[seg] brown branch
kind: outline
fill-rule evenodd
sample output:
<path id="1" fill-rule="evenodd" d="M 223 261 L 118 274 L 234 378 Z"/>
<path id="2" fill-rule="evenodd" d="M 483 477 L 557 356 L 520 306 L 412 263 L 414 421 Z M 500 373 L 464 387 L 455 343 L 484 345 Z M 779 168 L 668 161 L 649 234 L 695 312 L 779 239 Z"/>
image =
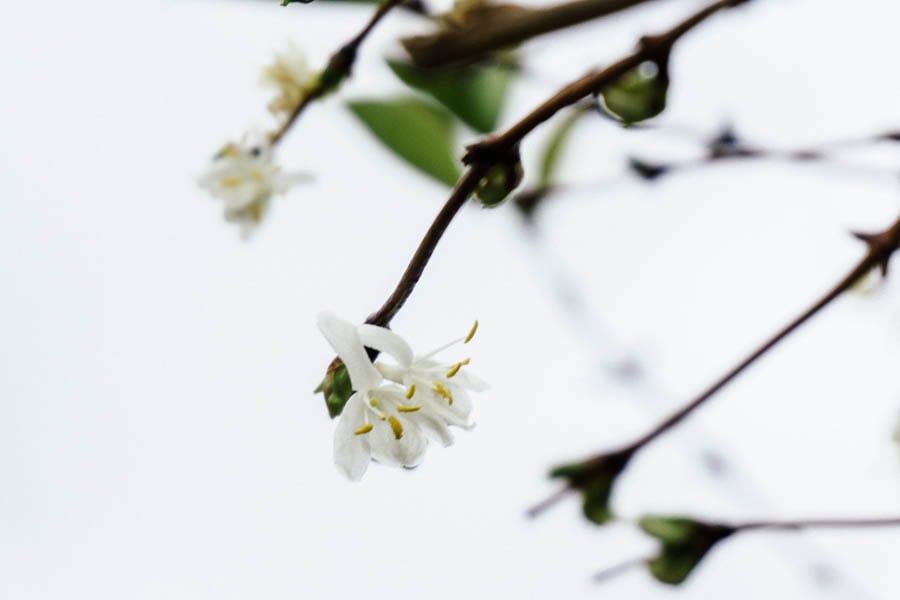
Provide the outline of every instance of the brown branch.
<path id="1" fill-rule="evenodd" d="M 286 118 L 283 125 L 269 135 L 270 144 L 274 146 L 280 141 L 305 110 L 307 106 L 336 88 L 342 81 L 350 76 L 359 47 L 383 17 L 395 7 L 402 4 L 404 0 L 382 0 L 378 7 L 362 30 L 333 53 L 314 87 L 308 91 L 300 103 Z"/>
<path id="2" fill-rule="evenodd" d="M 586 470 L 584 477 L 590 478 L 598 474 L 609 476 L 608 464 L 616 464 L 612 479 L 625 469 L 633 456 L 660 436 L 677 425 L 709 400 L 718 392 L 756 361 L 851 287 L 872 270 L 878 268 L 886 277 L 891 256 L 900 246 L 900 217 L 888 229 L 877 234 L 853 233 L 856 237 L 867 244 L 867 252 L 859 262 L 827 292 L 809 308 L 791 321 L 697 396 L 637 439 L 615 450 L 597 454 L 578 464 L 586 466 L 594 465 L 594 470 Z M 529 516 L 534 516 L 555 504 L 569 493 L 579 490 L 582 481 L 570 478 L 569 483 L 529 511 Z"/>
<path id="3" fill-rule="evenodd" d="M 557 112 L 600 90 L 614 82 L 626 72 L 646 61 L 657 59 L 668 54 L 676 42 L 694 27 L 717 12 L 743 3 L 748 0 L 718 0 L 679 23 L 667 32 L 642 38 L 637 49 L 633 53 L 604 69 L 592 71 L 560 90 L 549 99 L 500 135 L 490 136 L 470 146 L 462 161 L 469 166 L 457 182 L 449 198 L 424 237 L 391 295 L 378 311 L 368 317 L 367 323 L 387 326 L 411 294 L 437 244 L 453 218 L 491 167 L 509 161 L 511 156 L 517 156 L 519 142 L 529 133 Z"/>
<path id="4" fill-rule="evenodd" d="M 480 19 L 478 14 L 458 28 L 449 28 L 427 35 L 409 37 L 401 40 L 413 63 L 421 67 L 431 68 L 483 58 L 485 54 L 511 46 L 541 35 L 610 15 L 642 3 L 648 0 L 575 0 L 554 6 L 535 9 L 520 7 L 516 10 L 503 10 L 511 8 L 506 5 L 497 5 L 490 14 L 485 13 Z"/>
<path id="5" fill-rule="evenodd" d="M 458 181 L 447 201 L 425 234 L 394 290 L 381 308 L 367 318 L 367 323 L 383 326 L 387 326 L 396 314 L 403 306 L 415 287 L 438 243 L 455 216 L 469 198 L 487 169 L 481 166 L 473 166 L 467 170 Z"/>
<path id="6" fill-rule="evenodd" d="M 887 273 L 888 263 L 893 253 L 900 245 L 900 217 L 890 227 L 880 234 L 854 234 L 867 244 L 867 252 L 857 265 L 853 268 L 814 304 L 786 325 L 740 362 L 684 406 L 662 421 L 648 432 L 627 446 L 630 451 L 634 452 L 645 446 L 676 425 L 701 406 L 753 363 L 846 291 L 873 269 L 880 268 L 883 274 Z"/>

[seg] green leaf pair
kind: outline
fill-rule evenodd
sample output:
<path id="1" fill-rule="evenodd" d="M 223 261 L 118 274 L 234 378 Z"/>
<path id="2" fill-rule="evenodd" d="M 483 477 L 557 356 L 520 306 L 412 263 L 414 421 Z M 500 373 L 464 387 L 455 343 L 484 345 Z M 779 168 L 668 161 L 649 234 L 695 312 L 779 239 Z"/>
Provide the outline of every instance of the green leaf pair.
<path id="1" fill-rule="evenodd" d="M 678 517 L 646 516 L 639 520 L 639 526 L 648 534 L 660 540 L 662 546 L 659 553 L 646 563 L 652 575 L 661 582 L 674 585 L 682 584 L 712 548 L 719 542 L 735 532 L 733 527 L 711 523 L 707 523 L 688 518 Z"/>

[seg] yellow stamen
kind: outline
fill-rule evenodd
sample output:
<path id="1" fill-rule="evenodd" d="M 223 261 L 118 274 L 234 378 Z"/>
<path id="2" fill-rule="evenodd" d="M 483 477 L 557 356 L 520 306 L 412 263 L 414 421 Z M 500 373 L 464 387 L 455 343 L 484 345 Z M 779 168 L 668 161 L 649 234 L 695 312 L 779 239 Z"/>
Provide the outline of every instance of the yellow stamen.
<path id="1" fill-rule="evenodd" d="M 411 399 L 415 393 L 416 389 L 416 385 L 414 383 L 409 386 L 409 388 L 405 395 L 407 399 Z"/>
<path id="2" fill-rule="evenodd" d="M 223 156 L 231 158 L 235 158 L 239 156 L 240 152 L 238 147 L 233 144 L 229 144 L 220 152 Z"/>
<path id="3" fill-rule="evenodd" d="M 415 412 L 421 409 L 421 405 L 404 406 L 406 405 L 397 405 L 397 411 L 401 413 L 408 413 Z"/>
<path id="4" fill-rule="evenodd" d="M 477 330 L 478 326 L 478 320 L 475 320 L 475 321 L 469 332 L 465 338 L 463 342 L 464 344 L 469 342 L 474 336 Z"/>
<path id="5" fill-rule="evenodd" d="M 451 378 L 458 373 L 462 366 L 470 364 L 470 359 L 468 358 L 457 363 L 450 368 L 447 373 L 446 377 Z"/>
<path id="6" fill-rule="evenodd" d="M 362 435 L 368 433 L 373 429 L 373 425 L 371 423 L 367 423 L 362 426 L 356 430 L 354 432 L 355 435 Z"/>
<path id="7" fill-rule="evenodd" d="M 376 411 L 375 411 L 378 416 L 379 420 L 383 421 L 387 418 L 382 411 L 378 410 L 377 409 L 379 405 L 379 401 L 372 396 L 369 403 L 371 407 L 376 408 Z"/>
<path id="8" fill-rule="evenodd" d="M 240 177 L 231 175 L 233 176 L 228 176 L 222 177 L 221 182 L 220 180 L 221 185 L 227 188 L 234 188 L 239 186 L 242 181 Z"/>
<path id="9" fill-rule="evenodd" d="M 396 440 L 400 440 L 403 434 L 403 430 L 402 426 L 397 418 L 393 416 L 389 416 L 388 420 Z"/>
<path id="10" fill-rule="evenodd" d="M 452 394 L 442 383 L 438 381 L 434 381 L 432 389 L 435 393 L 447 400 L 449 405 L 453 405 L 453 398 Z"/>

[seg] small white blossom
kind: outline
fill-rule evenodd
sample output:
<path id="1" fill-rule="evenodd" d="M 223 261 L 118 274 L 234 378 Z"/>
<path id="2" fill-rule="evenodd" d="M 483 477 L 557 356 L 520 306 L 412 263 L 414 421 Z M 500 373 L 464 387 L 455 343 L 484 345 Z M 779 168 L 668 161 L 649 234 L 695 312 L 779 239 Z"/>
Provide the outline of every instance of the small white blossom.
<path id="1" fill-rule="evenodd" d="M 452 364 L 442 364 L 431 357 L 455 343 L 471 341 L 475 326 L 469 335 L 422 357 L 416 357 L 405 340 L 389 329 L 367 324 L 357 326 L 328 313 L 322 313 L 318 320 L 319 328 L 346 367 L 354 391 L 341 413 L 334 437 L 334 461 L 339 470 L 351 480 L 360 480 L 372 459 L 390 465 L 412 467 L 421 463 L 429 437 L 447 446 L 454 442 L 448 426 L 470 427 L 471 401 L 467 392 L 484 390 L 487 386 L 461 369 L 468 364 L 468 359 Z M 366 351 L 366 347 L 379 351 L 381 357 L 390 357 L 391 362 L 378 361 L 373 364 Z"/>
<path id="2" fill-rule="evenodd" d="M 317 83 L 319 75 L 310 69 L 303 52 L 294 45 L 290 45 L 283 52 L 276 54 L 274 61 L 263 69 L 261 81 L 265 86 L 274 88 L 277 94 L 275 98 L 269 103 L 269 110 L 276 116 L 289 114 L 297 108 Z"/>
<path id="3" fill-rule="evenodd" d="M 245 141 L 240 144 L 229 143 L 219 152 L 209 170 L 199 181 L 200 186 L 205 188 L 215 197 L 224 201 L 224 214 L 227 221 L 240 224 L 244 236 L 249 234 L 255 226 L 259 224 L 266 213 L 273 195 L 286 193 L 294 178 L 283 175 L 279 167 L 273 163 L 271 147 L 265 143 L 252 144 Z"/>

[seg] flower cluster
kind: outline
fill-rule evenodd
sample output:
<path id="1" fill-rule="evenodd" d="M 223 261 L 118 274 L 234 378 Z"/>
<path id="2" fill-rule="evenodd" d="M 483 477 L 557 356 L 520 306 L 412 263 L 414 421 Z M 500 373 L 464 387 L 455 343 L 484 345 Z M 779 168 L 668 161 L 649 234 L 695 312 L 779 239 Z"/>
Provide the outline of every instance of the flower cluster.
<path id="1" fill-rule="evenodd" d="M 273 62 L 264 68 L 261 78 L 263 85 L 274 88 L 277 94 L 269 104 L 269 110 L 277 117 L 286 117 L 297 109 L 318 82 L 319 74 L 309 68 L 305 55 L 297 46 L 290 45 L 286 50 L 276 55 Z"/>
<path id="2" fill-rule="evenodd" d="M 240 144 L 229 143 L 217 154 L 208 172 L 200 178 L 199 184 L 224 202 L 224 213 L 227 221 L 239 224 L 245 238 L 259 224 L 266 213 L 273 195 L 286 193 L 295 178 L 283 174 L 278 166 L 273 163 L 271 148 L 267 143 L 249 143 L 245 141 Z"/>
<path id="3" fill-rule="evenodd" d="M 463 369 L 469 359 L 452 364 L 442 363 L 434 359 L 434 355 L 453 345 L 471 341 L 477 327 L 477 321 L 468 335 L 423 356 L 416 356 L 403 338 L 386 328 L 367 324 L 355 325 L 328 313 L 322 313 L 318 320 L 319 328 L 347 369 L 354 390 L 342 411 L 334 436 L 334 460 L 339 470 L 351 480 L 360 480 L 372 459 L 393 466 L 413 467 L 421 463 L 429 438 L 447 446 L 454 441 L 448 426 L 470 427 L 471 402 L 467 392 L 487 389 L 483 383 Z M 370 359 L 367 348 L 380 353 L 377 362 Z"/>

